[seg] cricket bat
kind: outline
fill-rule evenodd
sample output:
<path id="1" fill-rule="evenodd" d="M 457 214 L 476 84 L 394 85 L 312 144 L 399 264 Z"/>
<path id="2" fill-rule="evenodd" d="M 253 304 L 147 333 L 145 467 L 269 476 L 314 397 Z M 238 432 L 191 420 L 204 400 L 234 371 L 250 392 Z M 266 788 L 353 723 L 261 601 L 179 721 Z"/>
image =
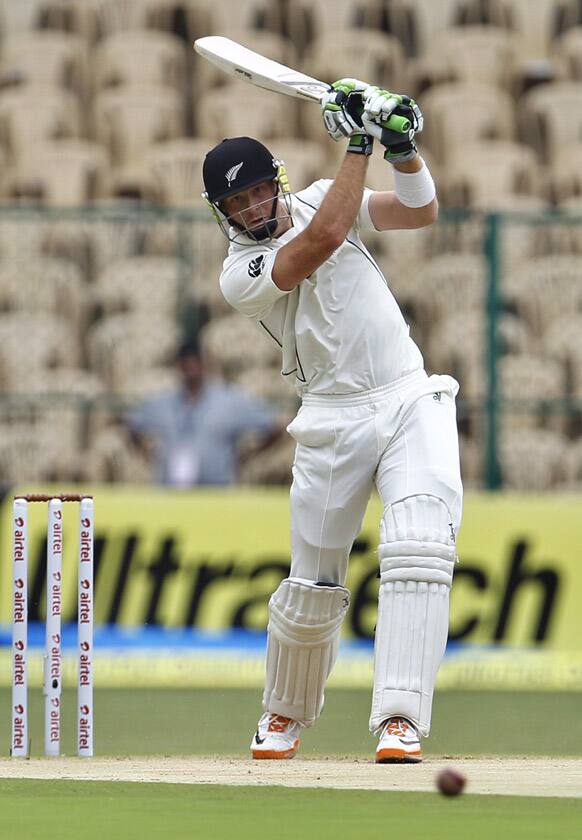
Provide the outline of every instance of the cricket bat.
<path id="1" fill-rule="evenodd" d="M 265 57 L 228 38 L 221 36 L 207 36 L 197 39 L 194 43 L 195 51 L 227 73 L 254 85 L 271 91 L 317 102 L 321 100 L 322 95 L 330 89 L 328 84 Z M 405 133 L 410 129 L 411 123 L 407 118 L 394 114 L 388 119 L 389 127 L 393 130 Z"/>

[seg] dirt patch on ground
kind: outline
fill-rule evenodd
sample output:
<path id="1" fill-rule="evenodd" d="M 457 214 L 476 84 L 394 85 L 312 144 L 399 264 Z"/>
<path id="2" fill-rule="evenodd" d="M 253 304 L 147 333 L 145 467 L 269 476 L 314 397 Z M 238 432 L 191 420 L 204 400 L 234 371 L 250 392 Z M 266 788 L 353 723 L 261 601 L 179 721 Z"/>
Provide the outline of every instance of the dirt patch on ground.
<path id="1" fill-rule="evenodd" d="M 469 758 L 430 757 L 418 765 L 376 765 L 370 761 L 347 759 L 313 760 L 298 757 L 292 761 L 274 762 L 253 762 L 245 758 L 228 759 L 212 757 L 160 757 L 100 758 L 89 759 L 68 758 L 50 759 L 0 759 L 0 778 L 55 779 L 195 784 L 278 785 L 294 787 L 352 789 L 371 789 L 395 791 L 434 791 L 435 774 L 444 766 L 454 766 L 467 776 L 467 793 L 488 794 L 571 797 L 582 797 L 582 759 L 542 758 Z"/>

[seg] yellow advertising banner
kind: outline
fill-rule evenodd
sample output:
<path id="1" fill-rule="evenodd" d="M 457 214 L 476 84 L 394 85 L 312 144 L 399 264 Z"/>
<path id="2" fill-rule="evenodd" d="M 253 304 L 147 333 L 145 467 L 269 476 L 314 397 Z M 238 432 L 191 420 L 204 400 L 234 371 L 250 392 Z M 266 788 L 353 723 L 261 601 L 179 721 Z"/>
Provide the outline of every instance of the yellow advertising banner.
<path id="1" fill-rule="evenodd" d="M 86 488 L 95 496 L 96 623 L 130 627 L 153 626 L 209 630 L 266 628 L 268 598 L 289 569 L 288 494 L 284 489 L 248 489 L 181 492 L 115 486 Z M 460 561 L 456 569 L 451 608 L 451 639 L 462 642 L 576 651 L 582 647 L 582 499 L 573 495 L 530 496 L 473 494 L 467 497 L 458 547 Z M 381 504 L 373 497 L 351 556 L 348 582 L 353 602 L 343 630 L 346 638 L 371 638 L 374 629 L 378 583 L 376 553 Z M 29 528 L 29 597 L 31 620 L 44 618 L 46 505 L 30 505 Z M 63 621 L 75 619 L 76 595 L 77 505 L 65 505 L 63 596 Z M 0 623 L 6 627 L 11 621 L 11 495 L 5 498 L 0 512 L 2 561 L 0 569 Z"/>

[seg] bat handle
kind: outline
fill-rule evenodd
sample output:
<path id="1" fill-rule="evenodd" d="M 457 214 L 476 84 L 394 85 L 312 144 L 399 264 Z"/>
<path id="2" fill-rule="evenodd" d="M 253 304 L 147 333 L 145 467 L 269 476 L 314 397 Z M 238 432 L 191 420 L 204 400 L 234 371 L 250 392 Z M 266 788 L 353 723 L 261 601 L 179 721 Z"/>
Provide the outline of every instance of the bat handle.
<path id="1" fill-rule="evenodd" d="M 411 127 L 411 122 L 408 118 L 395 114 L 391 114 L 388 119 L 384 124 L 384 127 L 399 133 L 406 134 L 408 133 Z"/>
<path id="2" fill-rule="evenodd" d="M 410 119 L 400 115 L 392 113 L 382 127 L 389 129 L 398 133 L 407 134 L 412 126 Z M 362 123 L 362 119 L 363 108 L 362 97 L 360 93 L 353 93 L 348 96 L 346 108 L 348 112 L 356 121 L 360 126 Z"/>

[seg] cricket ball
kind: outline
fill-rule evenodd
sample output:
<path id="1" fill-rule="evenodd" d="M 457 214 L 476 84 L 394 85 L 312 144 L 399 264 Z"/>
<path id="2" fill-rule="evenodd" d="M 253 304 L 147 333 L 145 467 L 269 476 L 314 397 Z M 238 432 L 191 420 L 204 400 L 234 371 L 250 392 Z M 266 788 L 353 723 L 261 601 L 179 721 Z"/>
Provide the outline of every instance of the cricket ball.
<path id="1" fill-rule="evenodd" d="M 466 782 L 466 777 L 458 770 L 454 768 L 444 768 L 436 775 L 436 784 L 439 792 L 445 796 L 456 796 L 463 792 Z"/>

